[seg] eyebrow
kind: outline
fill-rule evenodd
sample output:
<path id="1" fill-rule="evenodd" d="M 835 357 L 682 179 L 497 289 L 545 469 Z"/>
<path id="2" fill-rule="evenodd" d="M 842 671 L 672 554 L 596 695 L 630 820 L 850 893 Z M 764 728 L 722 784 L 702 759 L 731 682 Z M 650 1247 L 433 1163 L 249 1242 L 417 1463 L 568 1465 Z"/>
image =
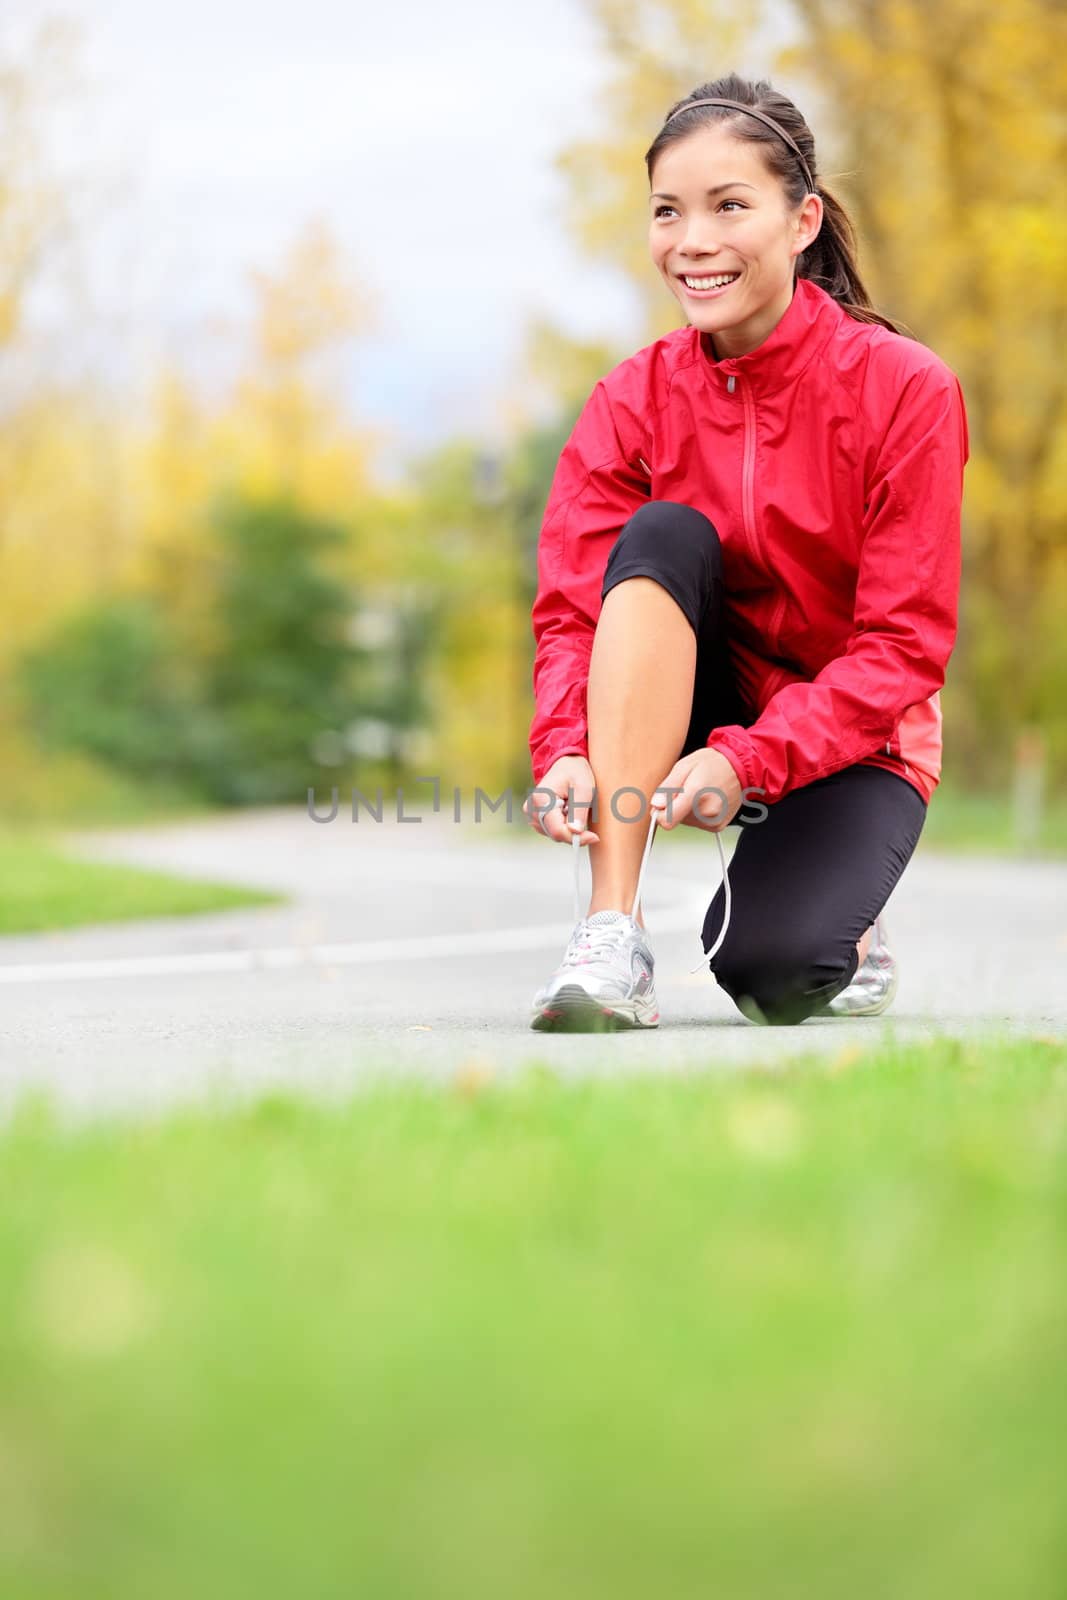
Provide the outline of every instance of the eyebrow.
<path id="1" fill-rule="evenodd" d="M 736 187 L 746 187 L 755 190 L 755 186 L 742 180 L 733 180 L 710 188 L 705 192 L 709 197 L 726 189 Z M 650 200 L 660 198 L 672 201 L 679 199 L 677 195 L 660 192 L 656 192 L 650 195 Z"/>

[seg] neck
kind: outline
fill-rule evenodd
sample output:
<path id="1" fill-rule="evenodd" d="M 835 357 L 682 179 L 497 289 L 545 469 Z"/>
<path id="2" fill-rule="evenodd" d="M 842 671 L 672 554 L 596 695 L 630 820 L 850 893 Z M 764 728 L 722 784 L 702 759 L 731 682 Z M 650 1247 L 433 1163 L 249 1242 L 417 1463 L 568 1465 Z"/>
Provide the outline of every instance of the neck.
<path id="1" fill-rule="evenodd" d="M 775 328 L 788 309 L 794 295 L 796 282 L 795 276 L 789 282 L 782 293 L 752 316 L 735 326 L 713 332 L 708 335 L 715 360 L 736 357 L 750 353 L 761 345 Z"/>

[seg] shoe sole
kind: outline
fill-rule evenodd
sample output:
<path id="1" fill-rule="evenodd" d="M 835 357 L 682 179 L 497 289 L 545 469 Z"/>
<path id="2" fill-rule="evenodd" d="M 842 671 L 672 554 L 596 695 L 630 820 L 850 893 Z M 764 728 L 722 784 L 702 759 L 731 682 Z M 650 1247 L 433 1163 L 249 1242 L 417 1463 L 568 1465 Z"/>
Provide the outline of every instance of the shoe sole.
<path id="1" fill-rule="evenodd" d="M 578 985 L 568 985 L 561 988 L 552 998 L 551 1002 L 534 1010 L 530 1024 L 532 1030 L 548 1032 L 611 1032 L 658 1026 L 659 1011 L 640 1006 L 637 1002 L 619 1003 L 611 1007 L 596 999 Z"/>

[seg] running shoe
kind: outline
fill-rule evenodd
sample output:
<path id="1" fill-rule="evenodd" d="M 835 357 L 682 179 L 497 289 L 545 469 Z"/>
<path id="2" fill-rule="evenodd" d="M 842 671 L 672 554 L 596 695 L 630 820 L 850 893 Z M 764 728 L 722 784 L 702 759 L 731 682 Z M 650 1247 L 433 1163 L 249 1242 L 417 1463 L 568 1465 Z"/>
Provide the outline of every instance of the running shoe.
<path id="1" fill-rule="evenodd" d="M 646 931 L 636 920 L 656 822 L 652 814 L 633 901 L 629 914 L 620 910 L 602 910 L 584 918 L 581 914 L 579 836 L 576 831 L 572 841 L 575 923 L 561 964 L 533 999 L 530 1026 L 537 1031 L 609 1031 L 658 1025 L 659 1012 L 654 985 L 654 957 Z"/>
<path id="2" fill-rule="evenodd" d="M 612 1031 L 619 1028 L 656 1027 L 660 1019 L 654 984 L 654 958 L 646 931 L 636 920 L 658 816 L 652 812 L 630 913 L 612 909 L 581 917 L 578 833 L 572 840 L 575 924 L 561 965 L 533 999 L 530 1026 L 537 1031 Z M 730 886 L 721 832 L 716 832 L 725 896 L 725 916 L 718 938 L 694 971 L 707 964 L 724 940 L 730 917 Z"/>
<path id="3" fill-rule="evenodd" d="M 629 915 L 619 910 L 603 910 L 579 921 L 574 927 L 561 965 L 534 997 L 530 1026 L 537 1031 L 614 1031 L 618 1029 L 658 1026 L 659 1012 L 654 985 L 654 957 L 645 930 Z"/>
<path id="4" fill-rule="evenodd" d="M 888 1009 L 897 991 L 899 974 L 897 961 L 886 941 L 886 931 L 883 918 L 879 915 L 875 920 L 867 954 L 849 985 L 825 1006 L 822 1015 L 850 1017 L 879 1015 Z"/>

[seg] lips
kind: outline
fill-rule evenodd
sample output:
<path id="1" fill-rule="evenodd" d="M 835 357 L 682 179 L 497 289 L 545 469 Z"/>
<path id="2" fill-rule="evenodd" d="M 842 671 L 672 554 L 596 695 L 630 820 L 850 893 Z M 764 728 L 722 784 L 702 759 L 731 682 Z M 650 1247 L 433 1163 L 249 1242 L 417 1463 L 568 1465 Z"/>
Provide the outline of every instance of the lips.
<path id="1" fill-rule="evenodd" d="M 741 274 L 737 273 L 727 277 L 726 282 L 710 288 L 699 288 L 692 287 L 682 278 L 678 279 L 686 302 L 709 302 L 719 299 L 728 293 L 740 279 Z"/>
<path id="2" fill-rule="evenodd" d="M 680 281 L 684 281 L 686 277 L 698 278 L 730 276 L 735 277 L 740 276 L 740 269 L 719 269 L 715 271 L 695 272 L 681 272 L 674 274 Z"/>

